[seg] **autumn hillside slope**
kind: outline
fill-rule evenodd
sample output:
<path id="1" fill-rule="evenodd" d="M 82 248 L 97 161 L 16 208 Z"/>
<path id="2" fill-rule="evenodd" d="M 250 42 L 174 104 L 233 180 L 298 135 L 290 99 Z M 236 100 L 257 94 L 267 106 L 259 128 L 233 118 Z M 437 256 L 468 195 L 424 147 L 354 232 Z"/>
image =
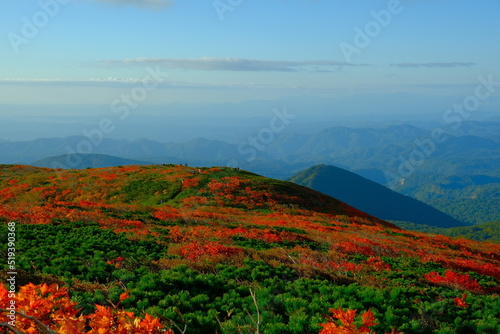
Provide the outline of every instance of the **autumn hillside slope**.
<path id="1" fill-rule="evenodd" d="M 0 169 L 0 242 L 4 253 L 9 222 L 16 222 L 18 285 L 48 283 L 66 287 L 81 316 L 103 311 L 102 306 L 115 310 L 124 309 L 143 319 L 149 313 L 177 333 L 338 333 L 335 328 L 363 327 L 361 318 L 354 320 L 352 309 L 364 315 L 365 325 L 375 332 L 434 333 L 497 333 L 499 308 L 500 249 L 498 245 L 402 230 L 323 194 L 292 183 L 265 178 L 248 172 L 223 167 L 195 168 L 180 166 L 133 166 L 79 170 L 57 170 L 15 165 L 2 165 Z M 114 333 L 118 325 L 110 325 L 98 333 Z M 56 318 L 47 316 L 51 326 Z"/>

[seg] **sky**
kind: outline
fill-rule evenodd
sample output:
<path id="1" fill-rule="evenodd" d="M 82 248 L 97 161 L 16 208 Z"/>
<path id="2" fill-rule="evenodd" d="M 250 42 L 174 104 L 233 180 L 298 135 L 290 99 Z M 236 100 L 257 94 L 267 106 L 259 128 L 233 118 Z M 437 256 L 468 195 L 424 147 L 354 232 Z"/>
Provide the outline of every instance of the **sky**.
<path id="1" fill-rule="evenodd" d="M 108 107 L 127 96 L 129 104 L 155 105 L 230 102 L 279 99 L 285 96 L 308 96 L 333 97 L 360 94 L 410 93 L 425 96 L 441 95 L 462 96 L 473 94 L 480 76 L 500 82 L 499 1 L 494 0 L 257 0 L 22 0 L 0 0 L 0 115 L 9 111 L 9 106 L 78 105 L 98 105 Z M 499 96 L 500 86 L 492 94 Z"/>

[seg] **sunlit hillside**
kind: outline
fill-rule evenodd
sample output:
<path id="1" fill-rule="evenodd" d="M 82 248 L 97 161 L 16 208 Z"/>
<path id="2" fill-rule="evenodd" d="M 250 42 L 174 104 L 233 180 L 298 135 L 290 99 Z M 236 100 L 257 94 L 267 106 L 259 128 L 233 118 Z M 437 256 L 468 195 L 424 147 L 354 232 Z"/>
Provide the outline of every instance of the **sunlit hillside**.
<path id="1" fill-rule="evenodd" d="M 19 307 L 23 306 L 27 315 L 37 317 L 48 326 L 62 333 L 70 333 L 69 323 L 83 333 L 133 333 L 133 318 L 144 322 L 143 333 L 160 333 L 160 324 L 176 333 L 338 333 L 347 328 L 369 329 L 377 333 L 497 333 L 499 308 L 500 246 L 476 241 L 405 231 L 320 193 L 292 183 L 266 178 L 244 171 L 225 167 L 199 168 L 175 165 L 159 166 L 133 166 L 78 170 L 56 170 L 16 165 L 2 165 L 0 169 L 0 233 L 3 253 L 11 221 L 15 223 L 17 288 L 31 283 L 42 286 L 27 286 L 18 293 Z M 39 323 L 18 316 L 18 328 L 28 333 L 43 333 Z M 55 290 L 66 305 L 67 317 L 54 299 Z M 7 308 L 6 294 L 1 292 L 0 308 Z M 0 322 L 7 322 L 6 313 L 1 312 Z M 103 314 L 108 314 L 109 322 L 103 323 Z"/>

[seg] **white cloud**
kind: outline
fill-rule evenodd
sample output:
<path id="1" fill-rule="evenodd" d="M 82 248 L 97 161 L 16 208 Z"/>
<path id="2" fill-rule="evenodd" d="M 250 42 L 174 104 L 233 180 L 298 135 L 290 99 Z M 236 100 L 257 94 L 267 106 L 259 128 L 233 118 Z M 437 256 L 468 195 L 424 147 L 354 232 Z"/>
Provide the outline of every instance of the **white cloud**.
<path id="1" fill-rule="evenodd" d="M 135 58 L 119 60 L 109 60 L 100 62 L 100 64 L 105 65 L 123 66 L 128 65 L 159 65 L 165 68 L 172 69 L 188 69 L 206 71 L 242 71 L 265 72 L 297 72 L 301 71 L 312 72 L 334 72 L 330 69 L 346 66 L 369 66 L 366 64 L 355 64 L 338 61 L 323 61 L 319 60 L 313 61 L 296 61 L 274 60 L 262 60 L 238 58 L 219 58 L 205 57 L 203 58 L 193 58 L 189 59 L 179 58 Z"/>

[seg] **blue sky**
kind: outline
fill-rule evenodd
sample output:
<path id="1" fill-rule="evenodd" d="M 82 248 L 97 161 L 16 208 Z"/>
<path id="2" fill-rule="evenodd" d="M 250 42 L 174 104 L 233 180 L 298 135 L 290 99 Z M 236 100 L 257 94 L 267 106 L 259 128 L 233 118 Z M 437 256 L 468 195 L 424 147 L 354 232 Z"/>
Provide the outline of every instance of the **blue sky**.
<path id="1" fill-rule="evenodd" d="M 15 1 L 1 0 L 0 5 L 0 105 L 88 104 L 109 105 L 120 95 L 142 85 L 143 79 L 153 80 L 151 71 L 161 72 L 161 78 L 141 103 L 155 105 L 174 103 L 238 102 L 247 100 L 272 99 L 293 95 L 308 95 L 330 97 L 362 93 L 410 93 L 426 95 L 440 94 L 457 96 L 471 94 L 479 76 L 491 76 L 500 82 L 499 0 L 392 0 L 388 1 L 334 0 L 170 0 L 65 0 Z M 360 43 L 358 34 L 360 30 L 369 37 Z M 34 25 L 37 31 L 27 29 L 26 25 Z"/>

